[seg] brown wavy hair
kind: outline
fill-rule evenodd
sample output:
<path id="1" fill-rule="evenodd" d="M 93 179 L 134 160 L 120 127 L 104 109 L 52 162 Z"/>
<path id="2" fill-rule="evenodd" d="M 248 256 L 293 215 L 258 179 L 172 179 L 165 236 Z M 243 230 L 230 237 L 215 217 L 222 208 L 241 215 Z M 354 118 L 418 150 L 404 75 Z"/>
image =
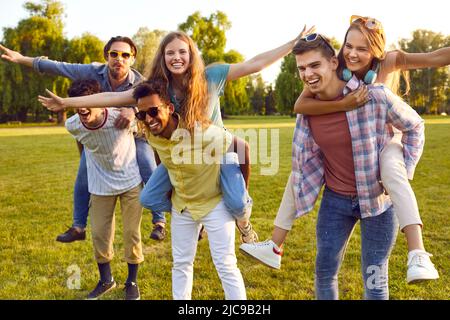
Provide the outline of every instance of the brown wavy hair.
<path id="1" fill-rule="evenodd" d="M 181 103 L 180 115 L 184 123 L 183 126 L 187 129 L 192 131 L 196 125 L 201 125 L 202 129 L 206 127 L 211 123 L 208 116 L 209 97 L 208 92 L 208 88 L 205 73 L 205 65 L 193 40 L 186 34 L 180 31 L 171 32 L 164 37 L 161 42 L 154 58 L 148 79 L 155 79 L 164 82 L 168 91 L 172 78 L 172 74 L 168 69 L 165 62 L 165 50 L 167 45 L 174 40 L 178 39 L 188 44 L 190 57 L 190 63 L 183 79 L 183 89 L 186 93 L 185 97 Z"/>
<path id="2" fill-rule="evenodd" d="M 369 45 L 370 52 L 373 56 L 374 61 L 371 63 L 380 63 L 385 59 L 386 55 L 385 47 L 386 43 L 386 38 L 384 30 L 381 25 L 378 29 L 370 29 L 366 27 L 363 20 L 356 20 L 352 22 L 345 35 L 343 45 L 338 54 L 339 65 L 338 74 L 341 75 L 343 70 L 346 66 L 345 60 L 343 55 L 343 51 L 347 40 L 348 33 L 352 30 L 356 30 L 362 33 Z M 408 94 L 410 87 L 409 76 L 409 72 L 397 70 L 391 76 L 389 83 L 385 83 L 394 93 L 399 94 L 400 80 L 400 74 L 402 75 L 405 82 L 406 87 L 404 95 Z M 396 65 L 401 66 L 404 61 L 404 54 L 402 51 L 398 50 Z M 381 73 L 382 65 L 381 63 L 379 72 Z"/>

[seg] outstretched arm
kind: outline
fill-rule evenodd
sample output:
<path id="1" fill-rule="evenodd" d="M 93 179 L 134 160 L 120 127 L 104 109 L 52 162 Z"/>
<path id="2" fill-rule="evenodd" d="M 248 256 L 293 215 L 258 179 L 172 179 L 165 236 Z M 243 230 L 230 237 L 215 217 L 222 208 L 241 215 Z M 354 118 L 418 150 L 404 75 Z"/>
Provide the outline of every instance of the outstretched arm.
<path id="1" fill-rule="evenodd" d="M 0 45 L 0 49 L 3 53 L 2 52 L 1 58 L 7 61 L 14 63 L 16 63 L 30 67 L 32 67 L 34 58 L 32 57 L 23 56 L 22 54 L 16 51 L 7 48 L 2 45 Z"/>
<path id="2" fill-rule="evenodd" d="M 280 59 L 290 53 L 296 42 L 301 38 L 307 34 L 312 32 L 316 29 L 314 26 L 306 30 L 306 24 L 299 36 L 285 44 L 279 47 L 269 51 L 260 54 L 254 57 L 249 60 L 243 62 L 230 65 L 230 69 L 227 78 L 228 81 L 237 79 L 260 71 L 272 64 L 276 61 Z"/>
<path id="3" fill-rule="evenodd" d="M 62 98 L 47 90 L 46 91 L 49 97 L 39 95 L 38 98 L 39 102 L 49 110 L 53 112 L 57 112 L 69 108 L 98 108 L 114 106 L 128 106 L 136 104 L 132 94 L 134 89 L 131 89 L 123 92 L 105 92 L 86 96 L 76 97 Z"/>
<path id="4" fill-rule="evenodd" d="M 450 47 L 446 47 L 431 52 L 423 53 L 414 53 L 398 52 L 397 54 L 396 65 L 397 69 L 404 70 L 416 69 L 425 68 L 436 68 L 445 66 L 450 65 Z"/>
<path id="5" fill-rule="evenodd" d="M 305 87 L 295 104 L 294 108 L 294 112 L 296 113 L 308 115 L 319 115 L 352 110 L 364 105 L 368 102 L 369 98 L 367 86 L 363 86 L 350 93 L 340 100 L 328 101 L 323 101 L 314 99 L 313 94 Z"/>

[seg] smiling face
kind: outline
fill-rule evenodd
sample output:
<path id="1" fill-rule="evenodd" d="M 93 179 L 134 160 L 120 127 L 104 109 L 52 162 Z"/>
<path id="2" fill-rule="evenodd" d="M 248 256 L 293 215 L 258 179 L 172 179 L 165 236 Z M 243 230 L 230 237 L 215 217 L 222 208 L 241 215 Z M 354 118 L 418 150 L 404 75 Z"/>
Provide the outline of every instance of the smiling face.
<path id="1" fill-rule="evenodd" d="M 174 75 L 183 75 L 188 69 L 190 65 L 190 52 L 188 43 L 185 42 L 177 38 L 168 43 L 164 50 L 164 57 L 166 66 L 169 71 Z"/>
<path id="2" fill-rule="evenodd" d="M 332 87 L 330 82 L 337 80 L 336 70 L 338 66 L 337 57 L 327 58 L 318 50 L 312 50 L 304 53 L 298 54 L 295 56 L 300 77 L 309 90 L 314 94 L 319 96 L 327 91 L 327 89 Z"/>
<path id="3" fill-rule="evenodd" d="M 77 112 L 82 123 L 89 127 L 94 127 L 98 125 L 102 122 L 103 118 L 103 116 L 104 108 L 78 108 Z"/>
<path id="4" fill-rule="evenodd" d="M 108 55 L 108 62 L 107 60 L 110 75 L 113 79 L 118 80 L 122 79 L 127 76 L 131 66 L 133 63 L 135 58 L 132 54 L 132 50 L 129 44 L 125 42 L 119 41 L 112 43 L 111 47 L 109 51 L 121 52 L 130 54 L 129 59 L 123 58 L 121 54 L 114 58 Z"/>
<path id="5" fill-rule="evenodd" d="M 144 123 L 149 129 L 151 134 L 156 136 L 163 135 L 168 126 L 171 116 L 173 112 L 173 104 L 166 105 L 160 98 L 158 94 L 152 94 L 138 99 L 138 104 L 137 104 L 139 111 L 147 111 L 151 108 L 158 107 L 158 113 L 154 118 L 147 113 L 145 118 Z"/>
<path id="6" fill-rule="evenodd" d="M 364 36 L 360 31 L 355 29 L 351 29 L 347 35 L 346 41 L 344 45 L 343 51 L 343 55 L 347 68 L 361 78 L 370 68 L 374 57 L 370 50 L 369 44 L 367 40 Z"/>

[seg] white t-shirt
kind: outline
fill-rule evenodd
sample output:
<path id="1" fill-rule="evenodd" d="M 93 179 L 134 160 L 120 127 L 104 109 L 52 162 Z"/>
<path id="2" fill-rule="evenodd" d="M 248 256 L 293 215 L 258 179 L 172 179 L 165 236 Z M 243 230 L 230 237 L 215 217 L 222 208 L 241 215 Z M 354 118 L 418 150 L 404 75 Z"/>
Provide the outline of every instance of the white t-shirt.
<path id="1" fill-rule="evenodd" d="M 140 175 L 136 157 L 136 148 L 133 134 L 130 129 L 119 129 L 115 128 L 114 123 L 120 113 L 119 110 L 112 108 L 105 108 L 105 120 L 96 128 L 87 128 L 81 121 L 78 114 L 71 117 L 66 121 L 65 125 L 67 129 L 84 147 L 86 159 L 88 178 L 88 189 L 91 194 L 100 195 L 117 195 L 130 190 L 140 184 L 142 180 Z"/>

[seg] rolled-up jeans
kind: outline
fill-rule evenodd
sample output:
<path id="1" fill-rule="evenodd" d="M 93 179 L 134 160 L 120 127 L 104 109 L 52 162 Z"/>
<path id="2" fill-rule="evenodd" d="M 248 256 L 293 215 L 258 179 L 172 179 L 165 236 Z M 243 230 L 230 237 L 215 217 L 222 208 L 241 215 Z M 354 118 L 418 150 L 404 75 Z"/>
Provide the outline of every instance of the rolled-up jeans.
<path id="1" fill-rule="evenodd" d="M 87 224 L 87 220 L 89 209 L 90 194 L 88 188 L 88 180 L 86 160 L 85 155 L 83 150 L 81 154 L 78 172 L 74 188 L 73 227 L 85 228 Z M 140 137 L 135 137 L 136 151 L 136 155 L 140 173 L 143 181 L 146 184 L 154 171 L 156 166 L 153 150 L 145 139 Z M 160 221 L 166 223 L 164 212 L 152 211 L 153 218 L 151 222 L 155 223 Z"/>
<path id="2" fill-rule="evenodd" d="M 317 247 L 315 274 L 315 291 L 317 300 L 338 300 L 338 275 L 349 239 L 357 221 L 360 220 L 361 228 L 361 267 L 364 286 L 364 298 L 370 300 L 385 300 L 389 298 L 388 281 L 388 263 L 390 254 L 395 242 L 398 230 L 398 222 L 393 210 L 392 206 L 382 213 L 376 216 L 361 219 L 358 197 L 341 195 L 325 188 L 320 208 L 316 227 Z"/>
<path id="3" fill-rule="evenodd" d="M 249 219 L 253 202 L 246 188 L 245 182 L 239 165 L 238 158 L 236 153 L 226 153 L 220 168 L 220 184 L 223 196 L 224 203 L 229 213 L 237 220 Z M 172 205 L 168 195 L 172 188 L 166 167 L 160 164 L 153 173 L 148 182 L 141 193 L 140 201 L 143 207 L 158 212 L 172 212 Z"/>

